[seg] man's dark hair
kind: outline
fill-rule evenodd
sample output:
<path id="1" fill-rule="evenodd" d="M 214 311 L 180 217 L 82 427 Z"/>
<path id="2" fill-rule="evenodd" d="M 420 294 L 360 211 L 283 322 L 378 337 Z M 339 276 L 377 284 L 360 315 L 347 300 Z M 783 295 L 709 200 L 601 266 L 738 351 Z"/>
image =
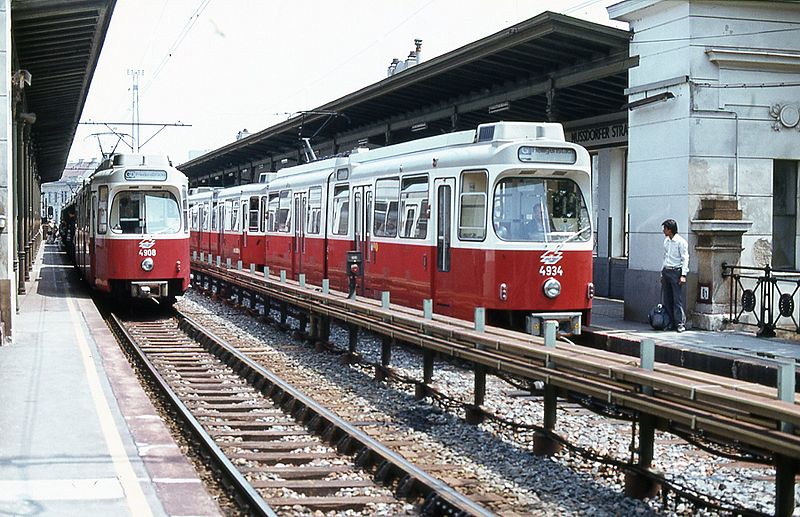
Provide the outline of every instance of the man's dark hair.
<path id="1" fill-rule="evenodd" d="M 677 234 L 678 233 L 678 229 L 677 222 L 673 219 L 668 219 L 663 222 L 662 221 L 662 226 L 666 228 L 672 232 L 673 234 Z"/>

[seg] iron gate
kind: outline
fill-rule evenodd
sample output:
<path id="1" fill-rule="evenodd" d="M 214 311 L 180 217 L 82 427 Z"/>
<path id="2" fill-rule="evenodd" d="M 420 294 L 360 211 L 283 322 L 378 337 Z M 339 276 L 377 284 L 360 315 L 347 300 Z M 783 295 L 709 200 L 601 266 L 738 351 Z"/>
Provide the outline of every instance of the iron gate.
<path id="1" fill-rule="evenodd" d="M 758 327 L 757 335 L 763 337 L 774 337 L 777 329 L 800 333 L 797 297 L 800 290 L 800 271 L 781 269 L 774 269 L 769 266 L 761 268 L 756 267 L 734 266 L 723 264 L 723 276 L 730 279 L 730 292 L 729 317 L 731 322 Z"/>

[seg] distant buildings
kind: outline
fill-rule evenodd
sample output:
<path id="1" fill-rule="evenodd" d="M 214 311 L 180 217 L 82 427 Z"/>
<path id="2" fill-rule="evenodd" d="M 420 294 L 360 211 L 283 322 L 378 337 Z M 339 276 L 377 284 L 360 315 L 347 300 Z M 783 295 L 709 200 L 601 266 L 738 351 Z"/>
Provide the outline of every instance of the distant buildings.
<path id="1" fill-rule="evenodd" d="M 41 198 L 42 218 L 52 218 L 57 225 L 60 221 L 60 213 L 63 206 L 70 200 L 73 195 L 80 187 L 84 177 L 91 173 L 99 166 L 99 162 L 95 159 L 89 160 L 81 160 L 72 162 L 68 162 L 60 180 L 42 184 L 41 189 Z"/>

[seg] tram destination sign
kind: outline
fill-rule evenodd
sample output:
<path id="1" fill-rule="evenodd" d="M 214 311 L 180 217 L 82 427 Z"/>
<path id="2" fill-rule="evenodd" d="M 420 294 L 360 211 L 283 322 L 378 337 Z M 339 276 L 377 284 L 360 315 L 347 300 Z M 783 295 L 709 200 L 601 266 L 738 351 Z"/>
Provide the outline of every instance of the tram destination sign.
<path id="1" fill-rule="evenodd" d="M 577 157 L 575 150 L 570 148 L 531 146 L 520 146 L 518 153 L 519 161 L 528 162 L 552 163 L 561 164 L 575 164 Z"/>
<path id="2" fill-rule="evenodd" d="M 130 169 L 125 171 L 124 177 L 126 181 L 166 181 L 167 177 L 167 172 L 163 170 Z"/>

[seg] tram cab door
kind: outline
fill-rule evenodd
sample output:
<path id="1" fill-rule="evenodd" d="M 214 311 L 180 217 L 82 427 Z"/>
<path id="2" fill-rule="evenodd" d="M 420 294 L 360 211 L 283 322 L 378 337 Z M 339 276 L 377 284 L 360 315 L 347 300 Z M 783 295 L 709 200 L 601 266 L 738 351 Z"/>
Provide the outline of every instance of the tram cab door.
<path id="1" fill-rule="evenodd" d="M 433 294 L 434 311 L 449 308 L 455 294 L 455 280 L 451 273 L 452 249 L 455 207 L 455 178 L 439 178 L 434 181 L 436 212 L 436 250 L 435 254 L 436 268 L 434 273 Z"/>
<path id="2" fill-rule="evenodd" d="M 371 235 L 371 221 L 373 197 L 373 193 L 370 186 L 358 186 L 353 188 L 353 202 L 354 228 L 352 250 L 361 252 L 362 262 L 361 274 L 357 277 L 356 292 L 362 296 L 371 296 L 372 292 L 367 292 L 367 282 L 370 272 L 370 266 L 374 263 L 375 257 L 375 252 L 372 248 Z"/>
<path id="3" fill-rule="evenodd" d="M 292 270 L 295 277 L 303 272 L 303 256 L 306 252 L 305 233 L 305 225 L 307 206 L 307 192 L 299 192 L 294 194 L 293 209 L 293 226 L 294 228 L 292 254 Z"/>

